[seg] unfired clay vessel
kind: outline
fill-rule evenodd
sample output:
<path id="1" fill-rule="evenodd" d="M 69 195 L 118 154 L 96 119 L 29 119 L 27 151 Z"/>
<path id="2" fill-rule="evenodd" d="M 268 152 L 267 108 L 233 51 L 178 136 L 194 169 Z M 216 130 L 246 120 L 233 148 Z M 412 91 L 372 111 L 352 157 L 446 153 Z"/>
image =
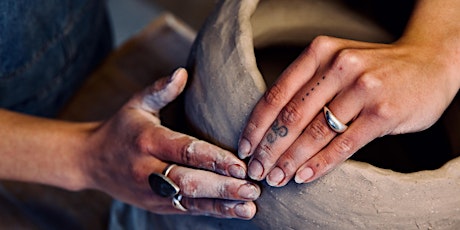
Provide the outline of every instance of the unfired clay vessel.
<path id="1" fill-rule="evenodd" d="M 191 56 L 191 73 L 193 77 L 186 93 L 186 111 L 190 124 L 203 138 L 216 144 L 234 151 L 237 147 L 238 137 L 253 107 L 266 89 L 266 84 L 257 67 L 253 48 L 282 43 L 307 45 L 314 37 L 320 34 L 377 42 L 390 41 L 391 37 L 368 19 L 354 13 L 337 1 L 329 0 L 221 0 L 196 39 Z M 327 175 L 312 183 L 299 185 L 292 182 L 281 188 L 274 188 L 263 184 L 262 195 L 257 201 L 258 213 L 252 221 L 216 219 L 211 217 L 181 216 L 159 216 L 140 211 L 133 212 L 139 221 L 144 221 L 143 226 L 157 226 L 161 229 L 355 229 L 460 229 L 460 159 L 454 159 L 438 170 L 403 174 L 375 167 L 370 164 L 349 160 Z"/>
<path id="2" fill-rule="evenodd" d="M 192 52 L 194 77 L 186 96 L 186 111 L 191 124 L 208 139 L 219 145 L 235 150 L 240 132 L 252 108 L 265 91 L 265 83 L 257 67 L 253 47 L 282 43 L 295 43 L 306 44 L 317 35 L 322 34 L 376 42 L 389 41 L 391 37 L 370 21 L 350 11 L 337 1 L 297 0 L 286 1 L 274 0 L 258 1 L 254 0 L 228 1 L 219 1 L 216 11 L 210 18 L 196 41 Z M 460 227 L 460 159 L 454 159 L 438 170 L 404 174 L 377 168 L 366 163 L 347 161 L 338 168 L 318 181 L 311 184 L 298 185 L 292 182 L 283 188 L 264 187 L 261 198 L 257 201 L 258 213 L 252 223 L 264 229 L 411 229 L 454 229 Z"/>

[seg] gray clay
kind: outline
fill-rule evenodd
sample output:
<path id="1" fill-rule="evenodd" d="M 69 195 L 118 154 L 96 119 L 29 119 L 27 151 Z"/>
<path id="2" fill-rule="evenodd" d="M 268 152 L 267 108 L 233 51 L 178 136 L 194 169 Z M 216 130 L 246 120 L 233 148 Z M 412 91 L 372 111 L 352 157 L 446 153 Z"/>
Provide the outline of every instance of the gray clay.
<path id="1" fill-rule="evenodd" d="M 284 1 L 268 0 L 264 1 L 248 0 L 222 0 L 217 3 L 216 8 L 201 31 L 196 41 L 191 55 L 192 79 L 190 87 L 186 93 L 186 111 L 190 124 L 207 140 L 231 150 L 236 150 L 239 135 L 252 108 L 266 89 L 265 82 L 257 67 L 253 48 L 282 43 L 293 43 L 305 45 L 317 35 L 321 34 L 377 42 L 390 41 L 391 37 L 383 30 L 370 21 L 351 11 L 336 1 L 296 0 Z M 250 221 L 216 219 L 209 217 L 179 216 L 158 216 L 139 210 L 132 211 L 140 220 L 162 228 L 181 229 L 364 229 L 460 229 L 460 158 L 449 161 L 441 169 L 405 174 L 378 168 L 366 163 L 349 160 L 327 175 L 313 183 L 299 185 L 292 182 L 281 188 L 272 188 L 264 184 L 261 198 L 257 200 L 258 212 L 255 218 Z"/>
<path id="2" fill-rule="evenodd" d="M 375 42 L 388 41 L 392 38 L 372 22 L 350 11 L 336 1 L 253 1 L 249 0 L 237 1 L 220 1 L 217 9 L 201 32 L 194 48 L 194 78 L 186 97 L 186 111 L 193 126 L 211 140 L 220 145 L 235 150 L 240 132 L 253 106 L 265 90 L 265 83 L 257 67 L 253 48 L 272 44 L 285 43 L 306 44 L 317 35 L 322 34 Z M 257 201 L 258 214 L 252 222 L 263 229 L 310 229 L 318 227 L 322 229 L 403 229 L 454 228 L 460 224 L 460 196 L 456 195 L 460 188 L 460 159 L 454 159 L 438 170 L 404 174 L 377 168 L 369 164 L 349 160 L 331 173 L 314 183 L 302 185 L 292 183 L 282 188 L 272 188 L 265 185 L 261 198 Z"/>

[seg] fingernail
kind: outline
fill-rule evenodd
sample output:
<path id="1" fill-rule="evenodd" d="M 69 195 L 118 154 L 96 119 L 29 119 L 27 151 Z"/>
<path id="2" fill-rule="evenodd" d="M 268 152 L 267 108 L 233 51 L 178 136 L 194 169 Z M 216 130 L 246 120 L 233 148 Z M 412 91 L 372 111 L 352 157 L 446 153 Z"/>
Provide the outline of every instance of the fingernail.
<path id="1" fill-rule="evenodd" d="M 255 185 L 249 184 L 243 184 L 238 190 L 238 195 L 245 199 L 252 200 L 256 200 L 260 195 L 260 191 Z"/>
<path id="2" fill-rule="evenodd" d="M 239 143 L 238 152 L 238 156 L 239 154 L 240 159 L 242 159 L 246 158 L 249 154 L 251 147 L 250 143 L 247 139 L 243 138 L 242 138 Z"/>
<path id="3" fill-rule="evenodd" d="M 302 169 L 298 172 L 296 174 L 295 178 L 295 182 L 300 184 L 301 183 L 305 183 L 305 181 L 306 181 L 312 177 L 314 173 L 312 169 L 308 167 L 307 167 L 303 169 Z"/>
<path id="4" fill-rule="evenodd" d="M 238 165 L 234 164 L 236 165 L 231 165 L 228 170 L 231 176 L 238 178 L 243 179 L 246 177 L 246 172 L 244 168 L 242 166 Z"/>
<path id="5" fill-rule="evenodd" d="M 180 73 L 180 72 L 185 70 L 185 69 L 181 67 L 177 69 L 176 69 L 170 78 L 168 82 L 169 83 L 174 81 Z"/>
<path id="6" fill-rule="evenodd" d="M 244 204 L 238 204 L 234 207 L 234 211 L 236 215 L 242 218 L 247 219 L 252 217 L 252 214 L 250 208 L 246 207 L 246 205 Z"/>
<path id="7" fill-rule="evenodd" d="M 285 173 L 279 167 L 275 167 L 269 174 L 267 177 L 267 183 L 271 186 L 277 186 L 283 181 L 285 177 Z"/>
<path id="8" fill-rule="evenodd" d="M 250 164 L 248 168 L 248 174 L 251 179 L 257 180 L 261 180 L 261 176 L 262 176 L 264 170 L 262 165 L 258 160 L 254 159 L 253 159 Z"/>

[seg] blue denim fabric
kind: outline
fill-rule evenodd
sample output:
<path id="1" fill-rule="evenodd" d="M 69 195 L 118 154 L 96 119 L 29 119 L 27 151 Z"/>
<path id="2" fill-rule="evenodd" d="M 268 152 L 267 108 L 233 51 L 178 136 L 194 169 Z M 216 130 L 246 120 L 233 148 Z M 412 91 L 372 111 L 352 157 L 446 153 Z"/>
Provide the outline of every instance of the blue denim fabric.
<path id="1" fill-rule="evenodd" d="M 16 111 L 43 116 L 53 116 L 66 101 L 75 91 L 82 82 L 109 52 L 112 47 L 111 32 L 105 8 L 105 1 L 101 0 L 1 0 L 0 5 L 0 107 Z"/>

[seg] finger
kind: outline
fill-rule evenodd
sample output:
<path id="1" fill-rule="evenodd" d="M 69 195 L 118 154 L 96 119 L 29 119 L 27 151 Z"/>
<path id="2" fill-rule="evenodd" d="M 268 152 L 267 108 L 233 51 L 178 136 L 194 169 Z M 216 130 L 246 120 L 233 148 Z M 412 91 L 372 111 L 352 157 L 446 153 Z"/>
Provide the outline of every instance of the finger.
<path id="1" fill-rule="evenodd" d="M 256 205 L 251 201 L 257 199 L 260 195 L 260 188 L 256 185 L 249 182 L 229 177 L 221 176 L 207 171 L 197 170 L 179 166 L 173 166 L 167 175 L 171 180 L 179 186 L 182 199 L 178 202 L 187 210 L 185 211 L 175 208 L 171 198 L 159 198 L 150 188 L 148 191 L 148 197 L 154 196 L 155 199 L 150 198 L 145 200 L 142 205 L 151 206 L 152 212 L 159 212 L 160 209 L 162 214 L 176 214 L 205 215 L 223 218 L 231 218 L 250 219 L 256 214 Z M 168 164 L 160 162 L 156 159 L 148 164 L 139 164 L 148 167 L 154 165 L 156 166 L 153 171 L 156 172 L 161 169 L 161 173 Z M 196 197 L 215 197 L 213 198 L 194 198 Z M 150 160 L 146 159 L 141 162 L 147 162 Z M 149 171 L 140 169 L 139 171 Z"/>
<path id="2" fill-rule="evenodd" d="M 197 168 L 204 169 L 224 175 L 231 176 L 238 178 L 245 179 L 247 169 L 245 163 L 239 159 L 232 153 L 216 146 L 187 135 L 176 132 L 162 126 L 158 126 L 145 136 L 140 137 L 140 145 L 152 154 L 164 161 L 169 162 L 173 162 L 179 164 Z"/>
<path id="3" fill-rule="evenodd" d="M 375 44 L 341 39 L 324 36 L 320 36 L 314 39 L 306 51 L 294 61 L 280 77 L 279 82 L 272 87 L 256 105 L 240 137 L 238 151 L 239 157 L 242 159 L 252 155 L 257 146 L 260 142 L 277 116 L 281 109 L 294 94 L 291 94 L 297 92 L 301 85 L 311 80 L 313 75 L 331 66 L 331 60 L 335 59 L 331 68 L 338 67 L 337 71 L 340 75 L 343 69 L 344 72 L 351 72 L 350 70 L 355 70 L 359 67 L 357 64 L 364 59 L 357 59 L 354 55 L 353 49 L 357 50 L 359 49 L 374 48 L 384 46 L 384 44 Z M 312 89 L 311 84 L 308 89 Z"/>
<path id="4" fill-rule="evenodd" d="M 310 46 L 285 70 L 274 84 L 264 95 L 255 106 L 250 116 L 240 137 L 238 147 L 238 154 L 241 159 L 247 158 L 253 154 L 253 152 L 276 117 L 284 106 L 306 82 L 308 82 L 320 65 L 320 61 L 317 54 L 319 51 L 315 49 L 317 46 Z"/>
<path id="5" fill-rule="evenodd" d="M 278 83 L 268 91 L 264 97 L 256 106 L 242 134 L 239 144 L 238 153 L 241 159 L 252 155 L 248 168 L 248 175 L 255 180 L 262 180 L 271 169 L 279 157 L 299 135 L 310 119 L 312 119 L 317 112 L 313 108 L 323 105 L 325 98 L 331 98 L 336 92 L 337 86 L 332 85 L 317 96 L 318 100 L 311 99 L 306 101 L 307 96 L 313 97 L 313 92 L 320 82 L 326 80 L 325 76 L 318 73 L 320 65 L 318 58 L 317 52 L 321 50 L 318 45 L 311 45 L 307 51 L 296 60 L 282 75 Z M 280 101 L 277 95 L 281 93 L 287 93 L 289 97 L 283 97 Z M 277 103 L 270 103 L 274 100 Z"/>
<path id="6" fill-rule="evenodd" d="M 211 199 L 184 199 L 184 206 L 194 215 L 207 215 L 216 217 L 221 218 L 231 218 L 250 219 L 254 217 L 256 213 L 256 205 L 252 202 L 227 201 L 223 200 Z"/>
<path id="7" fill-rule="evenodd" d="M 267 176 L 267 183 L 272 186 L 284 186 L 292 178 L 297 170 L 301 165 L 326 146 L 333 138 L 337 136 L 336 132 L 330 128 L 326 121 L 323 111 L 321 111 L 312 121 L 295 141 L 283 154 L 278 160 L 275 167 L 271 170 Z M 339 118 L 339 120 L 345 124 L 354 118 L 358 114 L 362 107 L 362 102 L 356 100 L 354 103 L 350 104 L 343 110 L 336 110 L 341 113 L 333 114 Z M 333 111 L 335 107 L 331 103 L 330 110 Z"/>
<path id="8" fill-rule="evenodd" d="M 278 187 L 283 186 L 288 183 L 300 166 L 318 152 L 338 134 L 331 129 L 330 129 L 326 122 L 323 112 L 320 112 L 306 128 L 298 138 L 283 154 L 278 160 L 275 167 L 268 173 L 266 180 L 269 185 Z"/>
<path id="9" fill-rule="evenodd" d="M 287 103 L 306 83 L 312 79 L 315 74 L 326 68 L 330 61 L 334 56 L 336 52 L 346 46 L 359 48 L 360 47 L 367 47 L 371 44 L 360 42 L 347 40 L 324 36 L 319 36 L 313 40 L 309 47 L 282 73 L 278 80 L 264 95 L 255 106 L 240 137 L 238 147 L 238 154 L 241 159 L 247 158 L 252 155 L 254 151 L 281 110 Z M 313 87 L 311 84 L 308 89 Z"/>
<path id="10" fill-rule="evenodd" d="M 279 158 L 299 136 L 303 130 L 319 111 L 336 93 L 342 87 L 339 78 L 329 77 L 325 75 L 318 74 L 314 79 L 306 84 L 282 109 L 269 129 L 264 135 L 256 149 L 254 151 L 248 167 L 248 175 L 255 180 L 262 180 L 270 171 Z"/>
<path id="11" fill-rule="evenodd" d="M 176 98 L 183 90 L 186 84 L 187 78 L 187 71 L 183 68 L 178 68 L 172 75 L 170 78 L 164 78 L 157 80 L 154 84 L 147 88 L 138 96 L 134 97 L 134 101 L 138 101 L 140 102 L 135 104 L 141 107 L 140 108 L 151 113 L 157 114 L 161 109 Z"/>
<path id="12" fill-rule="evenodd" d="M 228 200 L 253 201 L 260 196 L 260 188 L 253 183 L 243 180 L 220 175 L 207 171 L 188 168 L 180 166 L 177 166 L 172 168 L 168 175 L 168 177 L 178 185 L 180 189 L 180 193 L 185 197 L 192 198 L 214 198 Z"/>
<path id="13" fill-rule="evenodd" d="M 256 205 L 252 202 L 231 201 L 225 200 L 214 199 L 196 198 L 189 198 L 185 197 L 180 201 L 181 205 L 187 210 L 185 212 L 174 207 L 172 204 L 171 198 L 166 198 L 162 201 L 162 205 L 154 204 L 156 210 L 151 210 L 158 212 L 157 210 L 160 209 L 162 210 L 162 214 L 179 214 L 196 215 L 200 215 L 211 216 L 221 218 L 230 218 L 249 219 L 253 218 L 256 212 Z"/>
<path id="14" fill-rule="evenodd" d="M 336 97 L 338 93 L 346 92 L 351 85 L 355 85 L 354 82 L 357 76 L 361 76 L 363 73 L 366 57 L 372 50 L 363 50 L 370 45 L 369 43 L 349 42 L 346 49 L 342 49 L 338 51 L 334 58 L 330 60 L 330 63 L 326 63 L 324 72 L 318 70 L 314 77 L 292 98 L 281 111 L 271 127 L 265 134 L 257 147 L 253 153 L 253 157 L 248 167 L 248 175 L 255 180 L 263 180 L 272 169 L 279 158 L 295 141 L 301 133 L 303 128 L 307 126 L 315 116 L 332 98 Z M 277 169 L 277 180 L 282 176 L 281 171 Z M 350 112 L 355 114 L 356 110 L 351 105 Z M 280 132 L 281 128 L 289 132 Z"/>
<path id="15" fill-rule="evenodd" d="M 231 178 L 222 176 L 209 172 L 191 169 L 178 166 L 173 166 L 167 176 L 181 188 L 180 193 L 184 195 L 179 201 L 186 211 L 181 210 L 173 206 L 172 198 L 164 198 L 160 197 L 149 188 L 144 192 L 146 196 L 143 202 L 137 204 L 142 207 L 150 207 L 151 211 L 164 214 L 180 214 L 203 215 L 213 216 L 223 218 L 231 218 L 250 219 L 255 215 L 256 209 L 255 204 L 249 200 L 255 200 L 260 194 L 260 188 L 251 183 L 235 179 L 224 182 L 221 178 Z M 134 169 L 136 176 L 135 181 L 144 172 L 155 172 L 159 173 L 163 172 L 167 164 L 154 158 L 145 158 L 138 161 L 142 162 Z M 209 198 L 193 198 L 193 196 L 216 197 L 215 199 Z M 144 179 L 144 183 L 140 183 L 147 187 L 148 182 Z M 192 175 L 188 179 L 186 175 Z M 142 177 L 147 178 L 147 174 Z M 130 203 L 136 203 L 135 200 Z M 220 184 L 215 182 L 223 182 Z"/>
<path id="16" fill-rule="evenodd" d="M 315 155 L 299 168 L 295 176 L 295 181 L 298 183 L 303 183 L 310 182 L 324 175 L 331 170 L 350 157 L 355 152 L 374 139 L 382 135 L 382 124 L 375 119 L 365 115 L 357 118 L 344 133 L 341 134 L 334 138 L 325 148 Z"/>
<path id="17" fill-rule="evenodd" d="M 267 178 L 268 185 L 277 186 L 283 186 L 292 178 L 294 174 L 303 162 L 305 162 L 322 149 L 337 135 L 327 124 L 323 112 L 320 112 L 299 137 L 279 159 L 276 166 L 269 174 Z M 329 103 L 328 108 L 342 123 L 346 124 L 355 118 L 367 102 L 373 102 L 375 97 L 380 94 L 382 90 L 381 83 L 367 74 L 363 74 L 349 87 L 337 96 Z"/>
<path id="18" fill-rule="evenodd" d="M 291 145 L 298 138 L 302 131 L 322 109 L 330 100 L 336 96 L 337 92 L 344 90 L 354 81 L 355 76 L 359 76 L 362 68 L 359 67 L 360 59 L 357 54 L 350 50 L 340 52 L 330 65 L 330 68 L 326 69 L 324 73 L 318 72 L 312 80 L 305 84 L 293 98 L 283 108 L 268 131 L 264 135 L 254 152 L 248 168 L 248 175 L 255 180 L 262 180 L 272 169 L 279 158 Z M 347 66 L 354 66 L 357 68 L 344 68 Z M 357 111 L 351 108 L 351 112 L 354 113 Z"/>

